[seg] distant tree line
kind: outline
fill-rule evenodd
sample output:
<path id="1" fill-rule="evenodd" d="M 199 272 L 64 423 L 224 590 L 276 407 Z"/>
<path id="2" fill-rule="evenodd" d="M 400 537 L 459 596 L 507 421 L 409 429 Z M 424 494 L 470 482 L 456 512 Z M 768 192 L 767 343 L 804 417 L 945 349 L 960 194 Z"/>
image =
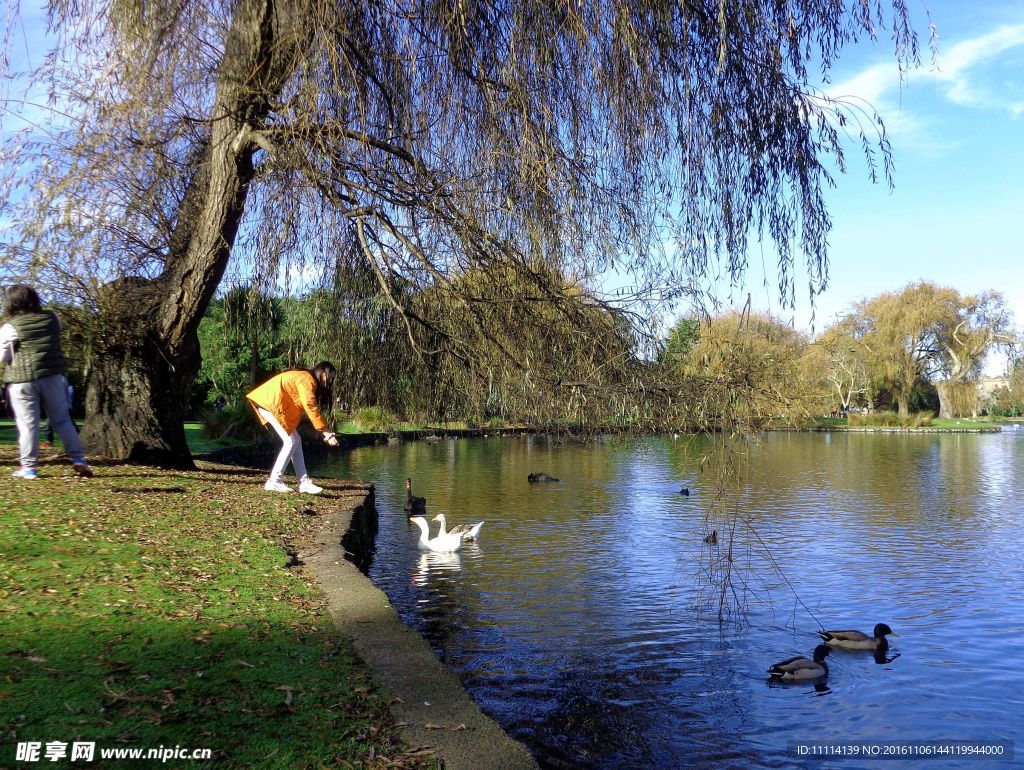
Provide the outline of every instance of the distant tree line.
<path id="1" fill-rule="evenodd" d="M 971 296 L 928 281 L 923 281 L 858 302 L 813 340 L 767 314 L 730 313 L 702 323 L 690 318 L 681 320 L 670 333 L 663 356 L 682 378 L 715 377 L 732 367 L 745 372 L 753 397 L 748 408 L 764 415 L 832 413 L 858 409 L 894 409 L 902 419 L 914 412 L 935 412 L 941 418 L 976 416 L 984 412 L 1015 417 L 1024 410 L 1024 365 L 1019 356 L 1019 336 L 1002 295 L 994 290 Z M 983 402 L 977 384 L 989 353 L 1003 352 L 1009 360 L 1008 386 L 996 390 Z"/>
<path id="2" fill-rule="evenodd" d="M 537 329 L 522 325 L 512 339 L 479 339 L 477 345 L 501 347 L 522 363 L 522 369 L 503 369 L 492 364 L 502 356 L 482 350 L 478 361 L 468 360 L 461 374 L 423 354 L 430 340 L 410 338 L 401 317 L 386 303 L 347 298 L 323 289 L 301 297 L 270 298 L 251 287 L 238 287 L 213 302 L 199 329 L 203 361 L 197 387 L 208 404 L 221 394 L 230 405 L 241 403 L 244 392 L 274 371 L 310 365 L 321 358 L 335 361 L 341 372 L 335 394 L 344 411 L 371 405 L 408 421 L 463 420 L 667 429 L 737 428 L 799 422 L 812 415 L 892 408 L 903 418 L 917 412 L 933 412 L 942 417 L 967 417 L 982 414 L 1024 416 L 1024 359 L 1016 356 L 1018 336 L 1002 296 L 994 291 L 971 295 L 923 281 L 858 302 L 814 339 L 768 314 L 744 311 L 699 320 L 690 316 L 677 321 L 653 356 L 647 355 L 624 316 L 594 301 L 580 303 L 592 316 L 584 323 L 562 327 L 555 312 Z M 977 385 L 987 355 L 998 350 L 1009 357 L 1008 384 L 983 399 Z M 578 303 L 587 294 L 581 287 L 563 282 Z M 573 372 L 590 372 L 586 386 L 572 383 Z M 575 339 L 585 327 L 592 331 L 585 341 Z"/>

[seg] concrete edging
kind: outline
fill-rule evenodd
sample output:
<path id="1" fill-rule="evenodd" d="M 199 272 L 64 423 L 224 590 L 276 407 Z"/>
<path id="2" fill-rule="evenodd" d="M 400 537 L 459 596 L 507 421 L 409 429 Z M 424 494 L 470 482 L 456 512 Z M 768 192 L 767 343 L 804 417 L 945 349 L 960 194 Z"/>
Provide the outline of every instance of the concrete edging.
<path id="1" fill-rule="evenodd" d="M 326 597 L 329 611 L 337 630 L 352 639 L 356 650 L 376 677 L 390 701 L 402 736 L 413 749 L 428 747 L 436 749 L 435 757 L 446 770 L 537 770 L 538 764 L 523 745 L 509 736 L 490 718 L 485 715 L 471 698 L 456 675 L 439 661 L 427 643 L 401 621 L 385 594 L 345 558 L 341 540 L 349 530 L 360 506 L 328 507 L 321 507 L 320 526 L 300 547 L 298 553 L 306 571 L 316 578 Z M 373 487 L 368 484 L 363 505 L 373 505 Z"/>

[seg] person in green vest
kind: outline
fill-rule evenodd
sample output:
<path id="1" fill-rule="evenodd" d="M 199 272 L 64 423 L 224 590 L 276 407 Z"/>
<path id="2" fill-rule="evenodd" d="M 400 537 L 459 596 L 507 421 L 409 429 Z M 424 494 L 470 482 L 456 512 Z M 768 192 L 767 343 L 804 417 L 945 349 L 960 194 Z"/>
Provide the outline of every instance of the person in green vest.
<path id="1" fill-rule="evenodd" d="M 7 398 L 14 412 L 19 437 L 20 467 L 13 475 L 17 478 L 31 480 L 36 479 L 39 450 L 39 427 L 41 408 L 45 410 L 54 430 L 60 437 L 66 454 L 70 456 L 74 473 L 84 477 L 91 477 L 93 473 L 85 458 L 84 450 L 68 410 L 67 397 L 66 362 L 60 346 L 60 321 L 54 313 L 42 309 L 40 298 L 34 289 L 28 285 L 15 284 L 6 289 L 4 307 L 6 322 L 0 328 L 0 362 L 6 364 L 3 377 L 7 387 Z"/>

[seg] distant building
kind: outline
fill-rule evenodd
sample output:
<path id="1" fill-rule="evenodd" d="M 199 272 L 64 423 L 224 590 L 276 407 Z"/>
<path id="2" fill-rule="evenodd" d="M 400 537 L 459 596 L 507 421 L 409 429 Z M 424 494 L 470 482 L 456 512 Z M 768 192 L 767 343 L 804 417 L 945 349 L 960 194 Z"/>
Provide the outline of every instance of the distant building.
<path id="1" fill-rule="evenodd" d="M 977 383 L 978 395 L 984 401 L 988 399 L 1000 389 L 1009 389 L 1010 385 L 1010 378 L 1003 376 L 998 377 L 988 377 L 980 379 Z"/>

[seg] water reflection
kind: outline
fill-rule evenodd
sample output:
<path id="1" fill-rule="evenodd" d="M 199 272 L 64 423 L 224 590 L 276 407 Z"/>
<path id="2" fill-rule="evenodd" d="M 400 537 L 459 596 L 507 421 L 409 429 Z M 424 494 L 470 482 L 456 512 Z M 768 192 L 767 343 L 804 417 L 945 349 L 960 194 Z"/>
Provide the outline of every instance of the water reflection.
<path id="1" fill-rule="evenodd" d="M 826 681 L 820 681 L 812 682 L 792 680 L 784 680 L 773 677 L 768 677 L 766 683 L 768 688 L 781 689 L 791 691 L 798 691 L 809 696 L 818 697 L 831 694 L 833 691 Z"/>
<path id="2" fill-rule="evenodd" d="M 457 552 L 451 553 L 429 552 L 424 551 L 420 556 L 411 580 L 412 584 L 418 587 L 427 586 L 432 574 L 436 577 L 441 576 L 447 576 L 447 573 L 456 572 L 461 569 L 462 563 L 461 555 Z"/>
<path id="3" fill-rule="evenodd" d="M 703 440 L 597 440 L 583 444 L 556 443 L 537 437 L 409 444 L 358 449 L 319 473 L 374 482 L 380 522 L 370 574 L 401 614 L 459 674 L 481 707 L 527 744 L 546 767 L 801 767 L 789 747 L 793 740 L 1024 739 L 1024 675 L 1015 656 L 1005 654 L 1007 637 L 1024 629 L 1024 540 L 1024 432 L 1001 435 L 770 434 L 750 444 L 731 497 L 719 497 Z M 843 653 L 830 656 L 830 675 L 824 682 L 765 686 L 764 669 L 789 652 L 814 649 L 816 628 L 862 628 L 885 620 L 900 633 L 899 646 L 883 654 Z M 406 475 L 427 499 L 430 515 L 445 513 L 451 522 L 487 521 L 482 542 L 451 556 L 420 552 L 402 509 Z M 714 612 L 698 612 L 726 569 L 735 579 L 729 597 L 746 611 L 720 626 Z M 542 469 L 563 480 L 558 484 L 528 484 L 527 474 Z M 828 695 L 827 713 L 813 698 Z M 716 529 L 718 543 L 703 542 Z"/>

